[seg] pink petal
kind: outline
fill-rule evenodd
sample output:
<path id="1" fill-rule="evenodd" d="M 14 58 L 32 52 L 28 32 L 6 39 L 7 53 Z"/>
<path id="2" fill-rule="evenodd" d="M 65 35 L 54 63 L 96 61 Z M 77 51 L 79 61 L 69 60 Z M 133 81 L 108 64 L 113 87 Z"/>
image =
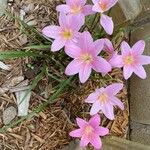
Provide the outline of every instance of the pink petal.
<path id="1" fill-rule="evenodd" d="M 60 13 L 59 18 L 59 23 L 62 28 L 68 28 L 70 25 L 71 16 L 67 15 L 63 13 Z"/>
<path id="2" fill-rule="evenodd" d="M 101 149 L 102 145 L 101 139 L 100 138 L 97 134 L 93 134 L 91 138 L 90 137 L 90 142 L 94 147 L 96 149 Z"/>
<path id="3" fill-rule="evenodd" d="M 66 45 L 65 49 L 65 53 L 69 56 L 73 58 L 79 58 L 79 57 L 81 53 L 81 49 L 79 47 L 72 43 L 73 44 L 70 44 Z"/>
<path id="4" fill-rule="evenodd" d="M 94 91 L 94 93 L 91 93 L 85 101 L 87 103 L 94 103 L 97 99 L 97 95 Z"/>
<path id="5" fill-rule="evenodd" d="M 85 21 L 85 16 L 83 14 L 80 14 L 76 15 L 69 15 L 70 17 L 70 25 L 71 29 L 75 31 L 79 31 L 82 26 L 84 25 Z"/>
<path id="6" fill-rule="evenodd" d="M 79 71 L 81 66 L 81 62 L 79 60 L 75 59 L 76 60 L 71 61 L 66 68 L 65 73 L 65 74 L 70 76 L 71 75 L 77 74 Z"/>
<path id="7" fill-rule="evenodd" d="M 119 91 L 123 89 L 123 84 L 121 83 L 114 83 L 110 85 L 105 88 L 105 89 L 110 96 L 112 95 L 116 95 Z"/>
<path id="8" fill-rule="evenodd" d="M 150 56 L 141 55 L 139 58 L 140 60 L 140 64 L 142 65 L 146 65 L 150 64 Z"/>
<path id="9" fill-rule="evenodd" d="M 137 42 L 133 45 L 132 49 L 134 54 L 142 54 L 144 52 L 145 46 L 145 41 L 141 40 Z"/>
<path id="10" fill-rule="evenodd" d="M 77 129 L 75 130 L 70 132 L 69 135 L 72 137 L 81 137 L 82 135 L 82 130 L 81 129 Z"/>
<path id="11" fill-rule="evenodd" d="M 88 31 L 86 31 L 82 33 L 78 40 L 78 43 L 77 43 L 83 52 L 88 52 L 89 51 L 89 47 L 93 44 L 93 39 L 91 35 Z"/>
<path id="12" fill-rule="evenodd" d="M 60 30 L 60 27 L 59 26 L 55 26 L 51 25 L 52 26 L 48 26 L 43 29 L 42 32 L 45 36 L 55 39 L 56 38 L 58 38 Z"/>
<path id="13" fill-rule="evenodd" d="M 92 69 L 90 65 L 91 64 L 83 64 L 80 69 L 79 72 L 79 78 L 81 83 L 85 83 L 88 79 L 90 76 Z"/>
<path id="14" fill-rule="evenodd" d="M 92 0 L 92 1 L 94 4 L 99 2 L 99 0 Z"/>
<path id="15" fill-rule="evenodd" d="M 89 120 L 89 124 L 93 127 L 98 126 L 100 123 L 100 116 L 97 114 L 95 115 Z"/>
<path id="16" fill-rule="evenodd" d="M 95 13 L 92 11 L 92 9 L 93 5 L 85 5 L 83 9 L 83 13 L 85 16 L 90 15 Z"/>
<path id="17" fill-rule="evenodd" d="M 65 46 L 65 41 L 59 38 L 55 40 L 54 41 L 51 46 L 51 51 L 56 52 L 54 51 L 59 51 L 61 49 Z"/>
<path id="18" fill-rule="evenodd" d="M 102 108 L 99 101 L 97 101 L 94 103 L 93 104 L 90 111 L 90 115 L 94 115 L 98 113 L 101 109 Z"/>
<path id="19" fill-rule="evenodd" d="M 106 38 L 102 40 L 104 40 L 104 51 L 111 54 L 114 52 L 114 48 L 110 40 Z"/>
<path id="20" fill-rule="evenodd" d="M 102 39 L 98 39 L 100 40 L 97 40 L 93 43 L 91 53 L 96 56 L 101 52 L 104 46 L 104 40 Z"/>
<path id="21" fill-rule="evenodd" d="M 122 110 L 124 110 L 124 104 L 116 97 L 111 97 L 111 99 L 110 99 L 113 104 L 113 105 L 117 106 Z"/>
<path id="22" fill-rule="evenodd" d="M 103 13 L 104 11 L 100 8 L 98 3 L 95 3 L 93 7 L 92 6 L 92 10 L 95 12 L 98 12 Z"/>
<path id="23" fill-rule="evenodd" d="M 102 14 L 101 16 L 100 23 L 106 32 L 107 34 L 112 35 L 114 27 L 114 25 L 111 17 L 110 17 L 106 15 Z"/>
<path id="24" fill-rule="evenodd" d="M 107 118 L 111 120 L 115 119 L 114 118 L 114 116 L 113 105 L 112 105 L 108 103 L 104 105 L 103 104 L 102 111 Z"/>
<path id="25" fill-rule="evenodd" d="M 109 134 L 109 129 L 104 127 L 100 127 L 102 126 L 98 127 L 98 131 L 97 132 L 100 136 L 104 136 L 108 134 Z"/>
<path id="26" fill-rule="evenodd" d="M 118 1 L 119 0 L 109 0 L 108 6 L 107 10 L 108 10 L 115 5 Z"/>
<path id="27" fill-rule="evenodd" d="M 118 53 L 114 53 L 109 61 L 110 65 L 115 68 L 115 67 L 119 68 L 123 67 L 123 63 L 122 56 L 117 54 Z"/>
<path id="28" fill-rule="evenodd" d="M 63 5 L 58 5 L 56 8 L 57 11 L 63 13 L 65 13 L 66 14 L 70 12 L 70 7 L 68 5 L 62 4 Z"/>
<path id="29" fill-rule="evenodd" d="M 143 67 L 144 66 L 138 66 L 134 68 L 134 73 L 141 78 L 144 79 L 147 77 L 145 70 Z"/>
<path id="30" fill-rule="evenodd" d="M 124 41 L 121 43 L 121 51 L 122 55 L 128 55 L 130 53 L 131 49 L 128 43 Z"/>
<path id="31" fill-rule="evenodd" d="M 80 145 L 82 147 L 86 147 L 90 141 L 88 137 L 85 135 L 84 134 L 81 138 Z"/>
<path id="32" fill-rule="evenodd" d="M 80 128 L 84 128 L 88 123 L 84 120 L 80 118 L 76 118 L 77 124 Z"/>
<path id="33" fill-rule="evenodd" d="M 124 66 L 123 69 L 123 75 L 126 80 L 132 75 L 133 71 L 133 69 L 129 66 Z"/>
<path id="34" fill-rule="evenodd" d="M 95 57 L 93 63 L 92 62 L 92 67 L 96 72 L 107 73 L 110 71 L 111 71 L 111 67 L 109 63 L 104 59 L 98 56 L 99 57 Z"/>

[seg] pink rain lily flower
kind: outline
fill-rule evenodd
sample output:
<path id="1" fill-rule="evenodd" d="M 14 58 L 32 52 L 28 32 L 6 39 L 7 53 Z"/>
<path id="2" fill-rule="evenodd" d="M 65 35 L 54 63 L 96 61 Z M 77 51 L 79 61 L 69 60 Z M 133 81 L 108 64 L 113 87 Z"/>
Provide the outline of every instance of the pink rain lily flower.
<path id="1" fill-rule="evenodd" d="M 128 45 L 128 43 L 124 41 L 123 43 L 122 41 L 121 48 L 122 58 L 122 62 L 119 63 L 122 63 L 123 67 L 123 74 L 125 79 L 128 79 L 132 74 L 133 73 L 134 73 L 141 78 L 144 79 L 146 78 L 146 73 L 142 65 L 145 65 L 150 64 L 150 56 L 146 56 L 141 54 L 144 52 L 145 44 L 146 43 L 142 40 L 138 41 L 138 42 L 134 44 L 132 48 Z"/>
<path id="2" fill-rule="evenodd" d="M 59 18 L 59 22 L 60 26 L 51 25 L 46 27 L 42 30 L 43 34 L 48 37 L 51 38 L 55 39 L 53 43 L 52 42 L 51 50 L 55 52 L 55 51 L 59 51 L 62 48 L 70 43 L 75 42 L 76 42 L 78 37 L 80 33 L 78 32 L 80 29 L 82 25 L 82 24 L 79 19 L 80 18 L 75 17 L 67 16 L 64 14 L 60 14 Z"/>
<path id="3" fill-rule="evenodd" d="M 104 14 L 103 13 L 107 11 L 116 4 L 118 0 L 92 0 L 94 4 L 93 8 L 92 9 L 93 11 L 101 13 L 101 16 L 100 23 L 106 32 L 107 34 L 111 35 L 113 32 L 114 26 L 114 22 L 113 24 L 112 18 Z"/>
<path id="4" fill-rule="evenodd" d="M 113 45 L 109 39 L 105 38 L 103 39 L 104 41 L 104 46 L 103 50 L 108 54 L 108 61 L 112 67 L 113 68 L 118 67 L 122 67 L 122 64 L 119 63 L 123 60 L 122 59 L 120 55 L 118 55 L 118 54 L 115 50 L 114 46 Z"/>
<path id="5" fill-rule="evenodd" d="M 99 126 L 100 122 L 100 117 L 97 113 L 96 115 L 92 117 L 89 121 L 89 122 L 86 121 L 80 118 L 78 118 L 76 119 L 77 123 L 80 128 L 73 131 L 68 134 L 72 137 L 75 137 L 80 138 L 81 136 L 80 146 L 82 147 L 86 147 L 90 142 L 94 147 L 96 149 L 100 149 L 102 147 L 102 143 L 100 137 L 100 136 L 104 136 L 108 134 L 109 132 L 108 128 L 105 128 L 101 126 Z"/>
<path id="6" fill-rule="evenodd" d="M 85 16 L 95 13 L 92 11 L 92 5 L 86 5 L 86 0 L 66 0 L 66 4 L 63 4 L 56 7 L 56 10 L 62 13 L 68 14 L 71 15 L 80 17 L 81 20 L 79 21 L 83 20 L 84 21 Z"/>
<path id="7" fill-rule="evenodd" d="M 66 47 L 66 51 L 65 49 L 66 54 L 73 58 L 74 60 L 70 62 L 65 71 L 66 74 L 69 75 L 74 75 L 78 73 L 79 73 L 79 78 L 81 82 L 82 83 L 86 82 L 88 79 L 91 73 L 91 72 L 93 68 L 96 72 L 105 73 L 109 73 L 107 72 L 111 71 L 111 67 L 109 63 L 103 58 L 97 55 L 102 51 L 103 47 L 103 40 L 98 40 L 94 42 L 93 43 L 93 38 L 92 38 L 90 33 L 88 32 L 83 32 L 80 36 L 76 45 L 75 44 L 71 44 L 67 46 Z"/>
<path id="8" fill-rule="evenodd" d="M 122 102 L 116 97 L 116 95 L 121 89 L 122 91 L 123 85 L 124 84 L 118 83 L 114 83 L 110 85 L 105 88 L 103 87 L 99 89 L 95 89 L 97 90 L 93 93 L 91 93 L 85 101 L 85 102 L 90 103 L 92 103 L 93 104 L 90 111 L 90 115 L 94 115 L 98 113 L 101 110 L 108 119 L 112 120 L 114 119 L 114 115 L 113 106 L 117 106 L 122 110 L 124 110 L 124 106 Z"/>

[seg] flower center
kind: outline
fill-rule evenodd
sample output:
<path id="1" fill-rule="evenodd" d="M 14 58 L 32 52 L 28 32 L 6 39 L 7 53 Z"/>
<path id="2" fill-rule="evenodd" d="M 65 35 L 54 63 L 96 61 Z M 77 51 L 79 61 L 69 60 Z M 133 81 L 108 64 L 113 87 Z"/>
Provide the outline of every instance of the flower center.
<path id="1" fill-rule="evenodd" d="M 81 59 L 86 63 L 91 63 L 93 59 L 92 55 L 86 53 L 86 54 L 81 55 Z"/>
<path id="2" fill-rule="evenodd" d="M 71 13 L 73 14 L 77 14 L 81 13 L 82 9 L 82 7 L 80 6 L 75 6 L 71 8 Z"/>
<path id="3" fill-rule="evenodd" d="M 132 65 L 134 62 L 134 57 L 131 55 L 127 56 L 126 56 L 123 61 L 124 61 L 124 64 L 127 65 Z"/>
<path id="4" fill-rule="evenodd" d="M 88 135 L 92 134 L 94 130 L 93 127 L 92 127 L 89 125 L 86 126 L 84 131 L 86 135 Z"/>
<path id="5" fill-rule="evenodd" d="M 99 6 L 104 12 L 107 8 L 107 3 L 105 2 L 103 2 L 100 0 L 99 5 Z"/>
<path id="6" fill-rule="evenodd" d="M 104 93 L 100 94 L 100 96 L 98 98 L 99 101 L 104 104 L 105 103 L 106 103 L 108 99 L 108 95 L 105 93 Z"/>
<path id="7" fill-rule="evenodd" d="M 62 32 L 61 33 L 62 37 L 66 40 L 70 40 L 73 36 L 72 30 L 68 29 L 66 29 Z"/>

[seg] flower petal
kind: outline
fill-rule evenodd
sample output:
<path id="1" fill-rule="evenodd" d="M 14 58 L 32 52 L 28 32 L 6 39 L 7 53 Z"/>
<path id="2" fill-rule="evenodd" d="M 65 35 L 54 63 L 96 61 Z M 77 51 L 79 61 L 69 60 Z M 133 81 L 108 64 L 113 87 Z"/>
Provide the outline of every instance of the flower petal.
<path id="1" fill-rule="evenodd" d="M 144 52 L 145 46 L 145 41 L 141 40 L 137 42 L 133 45 L 132 49 L 134 54 L 142 54 Z"/>
<path id="2" fill-rule="evenodd" d="M 80 118 L 76 118 L 77 124 L 80 128 L 84 128 L 88 123 L 84 120 Z"/>
<path id="3" fill-rule="evenodd" d="M 78 43 L 77 43 L 79 47 L 80 47 L 83 52 L 87 52 L 91 49 L 88 48 L 93 44 L 93 39 L 91 35 L 88 31 L 86 31 L 82 33 L 78 40 Z"/>
<path id="4" fill-rule="evenodd" d="M 90 94 L 85 101 L 87 103 L 94 103 L 97 99 L 97 94 L 94 92 Z"/>
<path id="5" fill-rule="evenodd" d="M 128 55 L 130 53 L 131 49 L 131 48 L 127 42 L 123 41 L 121 44 L 121 51 L 122 55 Z"/>
<path id="6" fill-rule="evenodd" d="M 124 105 L 118 98 L 113 96 L 113 97 L 110 98 L 110 100 L 113 104 L 113 105 L 117 106 L 122 110 L 124 110 Z"/>
<path id="7" fill-rule="evenodd" d="M 118 1 L 119 0 L 109 0 L 108 7 L 107 5 L 107 10 L 108 10 L 115 5 Z M 103 0 L 105 1 L 107 0 Z"/>
<path id="8" fill-rule="evenodd" d="M 99 101 L 97 101 L 94 103 L 93 104 L 90 111 L 90 115 L 94 115 L 98 113 L 101 109 L 101 106 Z"/>
<path id="9" fill-rule="evenodd" d="M 79 60 L 75 59 L 76 60 L 71 61 L 66 68 L 65 73 L 65 74 L 70 76 L 71 75 L 77 74 L 79 71 L 81 66 L 81 62 Z"/>
<path id="10" fill-rule="evenodd" d="M 88 137 L 85 135 L 84 134 L 81 138 L 80 145 L 82 147 L 86 147 L 90 141 Z"/>
<path id="11" fill-rule="evenodd" d="M 73 44 L 70 44 L 66 45 L 65 49 L 65 53 L 72 58 L 79 58 L 79 57 L 81 53 L 81 49 L 79 47 L 72 43 Z"/>
<path id="12" fill-rule="evenodd" d="M 81 129 L 77 129 L 75 130 L 70 132 L 69 135 L 72 137 L 81 137 L 82 135 L 82 130 Z"/>
<path id="13" fill-rule="evenodd" d="M 65 13 L 66 14 L 70 12 L 70 7 L 68 5 L 62 4 L 63 5 L 58 5 L 56 8 L 57 11 L 63 13 Z"/>
<path id="14" fill-rule="evenodd" d="M 51 47 L 51 51 L 56 52 L 54 51 L 59 51 L 61 49 L 65 46 L 65 41 L 59 38 L 57 39 L 55 39 L 52 44 Z"/>
<path id="15" fill-rule="evenodd" d="M 123 69 L 123 75 L 126 80 L 132 75 L 133 71 L 133 69 L 129 66 L 124 66 Z"/>
<path id="16" fill-rule="evenodd" d="M 141 55 L 139 56 L 140 62 L 141 65 L 146 65 L 150 64 L 150 56 Z"/>
<path id="17" fill-rule="evenodd" d="M 94 115 L 89 121 L 89 124 L 93 127 L 98 126 L 99 125 L 101 120 L 99 115 L 98 114 Z"/>
<path id="18" fill-rule="evenodd" d="M 72 14 L 68 16 L 70 16 L 70 25 L 71 29 L 75 31 L 79 31 L 82 26 L 83 24 L 84 26 L 85 20 L 85 16 L 83 14 L 73 15 Z"/>
<path id="19" fill-rule="evenodd" d="M 90 15 L 95 13 L 92 11 L 92 9 L 93 5 L 85 5 L 83 9 L 83 13 L 85 16 Z"/>
<path id="20" fill-rule="evenodd" d="M 119 68 L 123 67 L 123 63 L 122 56 L 117 54 L 118 53 L 114 53 L 114 55 L 113 53 L 109 61 L 110 65 L 114 68 L 116 67 Z"/>
<path id="21" fill-rule="evenodd" d="M 105 59 L 98 56 L 99 57 L 95 57 L 93 63 L 92 62 L 92 67 L 96 72 L 105 73 L 109 73 L 107 72 L 111 71 L 111 66 L 110 65 Z"/>
<path id="22" fill-rule="evenodd" d="M 79 72 L 79 78 L 81 83 L 85 83 L 88 79 L 90 76 L 92 69 L 90 65 L 88 64 L 83 64 L 80 69 Z"/>
<path id="23" fill-rule="evenodd" d="M 96 40 L 92 45 L 91 53 L 95 56 L 97 56 L 102 50 L 104 46 L 104 40 L 102 39 L 98 39 L 100 40 Z"/>
<path id="24" fill-rule="evenodd" d="M 70 24 L 71 16 L 69 15 L 63 14 L 65 13 L 60 13 L 59 18 L 59 23 L 62 28 L 66 28 L 70 26 Z"/>
<path id="25" fill-rule="evenodd" d="M 144 66 L 136 66 L 138 67 L 134 67 L 134 73 L 141 78 L 144 79 L 147 77 L 145 70 L 143 67 Z"/>
<path id="26" fill-rule="evenodd" d="M 58 38 L 60 30 L 60 27 L 58 26 L 50 25 L 52 26 L 48 26 L 44 28 L 43 27 L 42 33 L 46 36 L 54 39 Z"/>
<path id="27" fill-rule="evenodd" d="M 110 85 L 105 88 L 106 92 L 107 90 L 108 95 L 112 96 L 110 95 L 116 95 L 119 91 L 123 89 L 123 84 L 121 83 L 114 83 Z"/>
<path id="28" fill-rule="evenodd" d="M 95 12 L 98 12 L 103 13 L 104 11 L 100 8 L 98 3 L 95 3 L 93 7 L 92 6 L 92 10 Z"/>
<path id="29" fill-rule="evenodd" d="M 109 134 L 109 129 L 104 127 L 100 127 L 102 126 L 98 127 L 97 133 L 101 136 L 105 136 L 105 135 Z"/>
<path id="30" fill-rule="evenodd" d="M 104 51 L 110 54 L 112 54 L 114 52 L 114 48 L 110 40 L 106 38 L 102 39 L 104 40 Z"/>
<path id="31" fill-rule="evenodd" d="M 108 103 L 104 105 L 103 104 L 102 111 L 107 118 L 111 120 L 115 119 L 114 118 L 114 116 L 113 105 L 112 105 L 109 103 Z"/>
<path id="32" fill-rule="evenodd" d="M 94 147 L 96 149 L 101 149 L 102 145 L 101 139 L 100 138 L 97 134 L 93 134 L 91 138 L 90 137 L 90 142 Z"/>
<path id="33" fill-rule="evenodd" d="M 100 23 L 106 32 L 107 34 L 112 35 L 114 27 L 114 25 L 111 17 L 110 17 L 106 15 L 102 14 L 101 16 Z"/>

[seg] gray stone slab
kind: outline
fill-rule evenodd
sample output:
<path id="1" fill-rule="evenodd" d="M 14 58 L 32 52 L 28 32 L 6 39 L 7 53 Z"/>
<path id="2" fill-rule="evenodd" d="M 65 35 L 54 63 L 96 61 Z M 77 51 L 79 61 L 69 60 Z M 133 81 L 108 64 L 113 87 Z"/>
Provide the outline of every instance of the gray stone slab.
<path id="1" fill-rule="evenodd" d="M 130 137 L 133 141 L 142 143 L 143 144 L 150 145 L 150 125 L 146 125 L 138 123 L 132 122 L 131 125 L 131 130 Z"/>
<path id="2" fill-rule="evenodd" d="M 130 81 L 130 116 L 131 120 L 139 123 L 146 124 L 150 124 L 150 65 L 149 65 L 145 67 L 147 74 L 147 79 L 143 80 L 134 75 L 132 77 Z M 150 27 L 150 23 L 147 24 L 139 28 L 132 33 L 132 38 L 131 36 L 132 43 L 134 43 L 138 40 L 143 39 L 148 39 L 148 37 L 150 38 Z M 150 39 L 146 41 L 146 48 L 144 54 L 149 55 L 150 55 Z"/>

